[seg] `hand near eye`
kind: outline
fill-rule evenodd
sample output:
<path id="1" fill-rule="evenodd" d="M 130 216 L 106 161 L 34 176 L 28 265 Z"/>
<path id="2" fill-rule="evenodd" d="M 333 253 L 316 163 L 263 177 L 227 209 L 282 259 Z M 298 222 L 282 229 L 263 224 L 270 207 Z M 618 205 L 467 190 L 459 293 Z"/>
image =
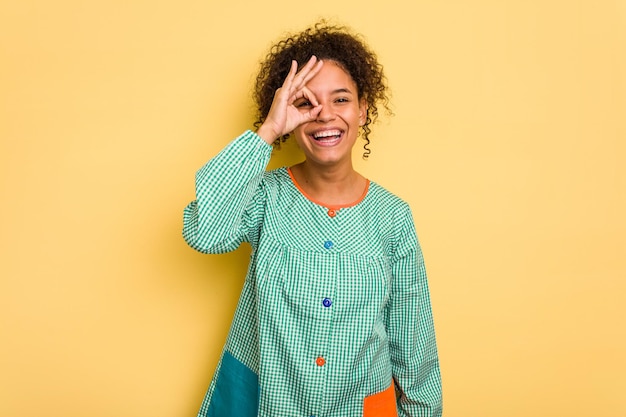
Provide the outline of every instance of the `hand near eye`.
<path id="1" fill-rule="evenodd" d="M 276 139 L 292 131 L 301 124 L 314 120 L 322 109 L 314 95 L 306 86 L 306 85 L 319 71 L 323 65 L 323 61 L 319 60 L 313 55 L 306 64 L 300 71 L 297 71 L 297 62 L 293 61 L 289 72 L 282 86 L 276 90 L 271 107 L 265 120 L 256 133 L 269 144 L 272 144 Z M 294 103 L 304 100 L 308 101 L 311 105 L 307 107 L 305 111 L 296 107 Z"/>

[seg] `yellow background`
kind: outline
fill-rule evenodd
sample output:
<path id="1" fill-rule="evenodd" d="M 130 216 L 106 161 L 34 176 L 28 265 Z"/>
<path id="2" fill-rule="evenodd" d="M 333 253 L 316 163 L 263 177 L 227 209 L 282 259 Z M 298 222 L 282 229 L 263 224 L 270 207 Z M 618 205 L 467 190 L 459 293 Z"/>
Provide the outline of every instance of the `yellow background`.
<path id="1" fill-rule="evenodd" d="M 252 106 L 249 93 L 257 65 L 273 41 L 326 15 L 363 33 L 384 64 L 393 91 L 394 116 L 374 127 L 371 160 L 357 162 L 360 171 L 410 201 L 427 262 L 442 366 L 446 417 L 626 416 L 626 334 L 624 301 L 626 288 L 626 1 L 486 1 L 387 1 L 370 5 L 358 0 L 301 2 L 111 0 L 3 1 L 0 10 L 0 337 L 0 416 L 195 416 L 222 347 L 245 271 L 249 247 L 221 257 L 195 254 L 180 238 L 182 208 L 194 197 L 194 171 L 238 133 L 251 126 Z M 272 166 L 294 163 L 300 156 L 291 146 L 277 154 Z"/>

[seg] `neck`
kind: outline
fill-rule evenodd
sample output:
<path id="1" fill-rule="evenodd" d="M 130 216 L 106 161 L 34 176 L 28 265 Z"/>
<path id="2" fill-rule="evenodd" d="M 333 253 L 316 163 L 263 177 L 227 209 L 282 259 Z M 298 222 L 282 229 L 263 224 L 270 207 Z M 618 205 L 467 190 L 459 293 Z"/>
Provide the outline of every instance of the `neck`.
<path id="1" fill-rule="evenodd" d="M 308 161 L 305 161 L 292 167 L 291 171 L 301 188 L 309 195 L 316 200 L 332 205 L 338 205 L 351 203 L 360 197 L 367 183 L 366 179 L 353 169 L 352 164 L 337 165 L 329 167 L 325 166 L 318 166 Z"/>

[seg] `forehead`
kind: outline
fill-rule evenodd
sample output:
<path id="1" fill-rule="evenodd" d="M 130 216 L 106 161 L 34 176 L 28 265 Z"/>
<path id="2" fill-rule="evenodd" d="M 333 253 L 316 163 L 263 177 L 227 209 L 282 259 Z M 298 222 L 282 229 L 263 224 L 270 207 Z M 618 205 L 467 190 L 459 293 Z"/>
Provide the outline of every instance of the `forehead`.
<path id="1" fill-rule="evenodd" d="M 343 69 L 344 68 L 334 61 L 328 60 L 330 61 L 324 61 L 324 64 L 318 73 L 307 83 L 307 87 L 311 90 L 317 92 L 331 92 L 340 89 L 345 89 L 355 94 L 356 94 L 357 90 L 356 84 L 347 71 Z"/>

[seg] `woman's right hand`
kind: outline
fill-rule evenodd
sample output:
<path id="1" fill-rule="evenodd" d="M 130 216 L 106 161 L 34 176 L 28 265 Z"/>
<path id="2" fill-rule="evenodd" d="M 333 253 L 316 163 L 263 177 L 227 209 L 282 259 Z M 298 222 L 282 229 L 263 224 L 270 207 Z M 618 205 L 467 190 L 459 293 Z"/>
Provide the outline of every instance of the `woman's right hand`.
<path id="1" fill-rule="evenodd" d="M 294 59 L 289 72 L 282 86 L 276 90 L 271 107 L 265 120 L 256 133 L 270 145 L 278 138 L 293 131 L 297 127 L 302 124 L 311 121 L 315 119 L 321 110 L 321 106 L 314 95 L 306 86 L 306 85 L 319 71 L 323 65 L 323 61 L 319 60 L 313 55 L 301 70 L 297 71 L 298 64 Z M 312 106 L 308 107 L 306 111 L 297 108 L 294 103 L 301 98 L 305 98 Z"/>

